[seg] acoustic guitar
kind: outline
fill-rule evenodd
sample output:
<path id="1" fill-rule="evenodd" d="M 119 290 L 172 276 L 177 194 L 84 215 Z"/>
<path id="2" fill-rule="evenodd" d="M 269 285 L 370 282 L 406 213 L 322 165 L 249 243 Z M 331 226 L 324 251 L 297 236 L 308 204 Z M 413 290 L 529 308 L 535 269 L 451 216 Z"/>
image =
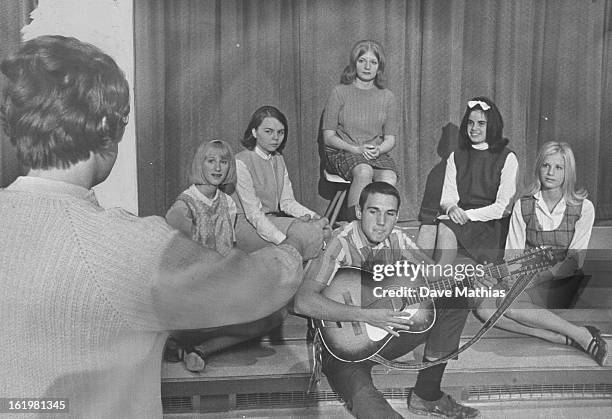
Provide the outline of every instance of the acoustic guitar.
<path id="1" fill-rule="evenodd" d="M 323 342 L 328 351 L 339 360 L 347 362 L 359 362 L 369 359 L 382 351 L 395 353 L 399 350 L 398 346 L 405 346 L 402 334 L 417 334 L 427 332 L 436 321 L 435 298 L 443 296 L 482 296 L 503 297 L 505 292 L 498 289 L 477 291 L 474 287 L 474 278 L 464 278 L 460 280 L 448 278 L 430 283 L 423 277 L 411 278 L 396 276 L 387 277 L 381 281 L 374 281 L 372 272 L 352 267 L 345 267 L 339 269 L 330 285 L 322 291 L 323 295 L 337 302 L 372 309 L 391 309 L 405 313 L 402 317 L 412 320 L 411 330 L 396 329 L 401 337 L 396 337 L 385 330 L 363 322 L 337 322 L 322 320 L 314 320 Z M 504 289 L 509 289 L 517 276 L 532 275 L 553 265 L 555 260 L 552 249 L 548 247 L 539 247 L 527 251 L 521 255 L 507 262 L 484 265 L 483 270 L 485 275 L 498 279 Z"/>

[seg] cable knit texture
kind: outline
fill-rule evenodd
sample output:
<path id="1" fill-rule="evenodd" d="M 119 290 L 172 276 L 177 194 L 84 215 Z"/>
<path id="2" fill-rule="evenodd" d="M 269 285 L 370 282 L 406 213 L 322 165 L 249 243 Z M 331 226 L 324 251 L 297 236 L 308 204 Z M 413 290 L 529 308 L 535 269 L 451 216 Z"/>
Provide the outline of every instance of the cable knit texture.
<path id="1" fill-rule="evenodd" d="M 152 290 L 160 272 L 172 272 L 193 263 L 193 243 L 168 226 L 161 217 L 138 218 L 120 209 L 102 209 L 91 192 L 74 185 L 40 179 L 24 177 L 0 192 L 0 323 L 1 397 L 69 397 L 70 417 L 95 418 L 161 417 L 160 371 L 162 350 L 167 334 L 157 314 Z M 279 250 L 280 255 L 287 259 L 287 253 Z M 166 249 L 171 241 L 171 252 Z"/>

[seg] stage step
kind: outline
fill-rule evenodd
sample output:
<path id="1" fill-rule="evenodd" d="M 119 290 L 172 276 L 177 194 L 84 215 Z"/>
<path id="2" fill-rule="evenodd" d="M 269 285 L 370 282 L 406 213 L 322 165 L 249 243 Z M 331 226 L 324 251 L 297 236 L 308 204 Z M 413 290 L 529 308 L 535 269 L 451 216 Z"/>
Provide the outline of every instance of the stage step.
<path id="1" fill-rule="evenodd" d="M 309 350 L 305 340 L 307 325 L 306 319 L 290 315 L 279 328 L 258 343 L 245 344 L 209 358 L 206 371 L 200 374 L 191 373 L 181 364 L 162 364 L 162 399 L 167 417 L 180 417 L 181 413 L 237 411 L 219 417 L 242 416 L 242 412 L 275 412 L 282 412 L 274 417 L 283 417 L 283 409 L 302 409 L 315 417 L 328 406 L 338 409 L 339 417 L 350 417 L 342 408 L 336 395 L 330 388 L 324 376 L 312 394 L 305 393 L 310 376 Z M 532 403 L 559 403 L 563 400 L 576 400 L 572 405 L 583 403 L 588 409 L 602 402 L 607 406 L 612 406 L 612 358 L 601 368 L 585 354 L 573 348 L 515 334 L 492 328 L 477 344 L 461 355 L 459 360 L 448 363 L 442 387 L 457 399 L 483 407 L 489 405 L 503 406 L 520 401 L 522 406 Z M 612 348 L 612 250 L 607 249 L 612 241 L 612 227 L 594 227 L 584 271 L 589 280 L 574 308 L 566 310 L 553 310 L 569 321 L 581 325 L 594 325 L 603 331 L 608 343 Z M 416 377 L 414 372 L 391 370 L 377 365 L 373 371 L 373 378 L 377 386 L 395 406 L 405 406 L 405 398 Z M 470 314 L 462 335 L 462 342 L 466 341 L 479 330 L 481 323 Z M 423 345 L 406 358 L 421 359 Z M 419 229 L 409 226 L 409 231 L 415 237 Z"/>
<path id="2" fill-rule="evenodd" d="M 162 367 L 162 391 L 166 412 L 221 411 L 248 409 L 258 405 L 262 408 L 305 406 L 338 399 L 324 377 L 312 395 L 305 394 L 310 376 L 310 357 L 305 340 L 306 320 L 295 316 L 289 316 L 283 326 L 284 341 L 276 342 L 268 340 L 255 344 L 246 344 L 211 357 L 205 372 L 198 374 L 187 371 L 180 363 L 174 364 L 164 363 Z M 585 354 L 570 347 L 552 344 L 537 339 L 519 336 L 495 329 L 487 333 L 483 339 L 448 365 L 443 383 L 443 388 L 461 400 L 495 400 L 502 399 L 521 400 L 539 398 L 569 397 L 570 392 L 575 398 L 612 398 L 612 363 L 610 359 L 605 367 L 599 367 Z M 373 369 L 374 384 L 390 398 L 404 398 L 417 377 L 415 372 L 393 370 L 378 366 Z M 575 310 L 556 310 L 567 319 L 580 324 L 586 323 L 595 325 L 607 333 L 608 344 L 612 346 L 612 309 Z M 480 322 L 470 315 L 461 341 L 467 341 L 480 328 Z M 424 346 L 420 346 L 405 359 L 420 359 Z"/>

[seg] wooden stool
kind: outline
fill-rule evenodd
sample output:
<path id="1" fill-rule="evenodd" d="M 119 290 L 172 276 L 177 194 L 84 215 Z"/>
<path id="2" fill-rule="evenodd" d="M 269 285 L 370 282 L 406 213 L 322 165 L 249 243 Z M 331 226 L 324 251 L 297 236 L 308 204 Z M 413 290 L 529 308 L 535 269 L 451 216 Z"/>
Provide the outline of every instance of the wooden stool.
<path id="1" fill-rule="evenodd" d="M 331 174 L 325 170 L 323 172 L 325 178 L 327 182 L 328 182 L 340 185 L 335 195 L 329 204 L 325 213 L 325 217 L 327 217 L 333 229 L 333 227 L 335 222 L 346 196 L 347 190 L 351 182 L 346 180 L 339 176 L 334 174 Z"/>

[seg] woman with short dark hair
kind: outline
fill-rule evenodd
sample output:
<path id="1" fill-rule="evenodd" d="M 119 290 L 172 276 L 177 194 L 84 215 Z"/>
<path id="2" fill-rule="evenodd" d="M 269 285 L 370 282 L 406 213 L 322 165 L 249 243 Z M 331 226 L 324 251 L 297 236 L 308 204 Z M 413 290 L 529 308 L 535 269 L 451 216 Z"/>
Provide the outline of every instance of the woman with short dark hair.
<path id="1" fill-rule="evenodd" d="M 262 106 L 254 112 L 246 129 L 241 142 L 246 149 L 236 154 L 237 185 L 236 185 L 238 213 L 236 224 L 236 245 L 239 249 L 250 252 L 271 244 L 278 244 L 285 240 L 287 230 L 293 221 L 298 218 L 304 221 L 321 219 L 319 215 L 296 201 L 284 159 L 281 153 L 287 141 L 288 133 L 287 119 L 283 113 L 273 106 Z"/>

